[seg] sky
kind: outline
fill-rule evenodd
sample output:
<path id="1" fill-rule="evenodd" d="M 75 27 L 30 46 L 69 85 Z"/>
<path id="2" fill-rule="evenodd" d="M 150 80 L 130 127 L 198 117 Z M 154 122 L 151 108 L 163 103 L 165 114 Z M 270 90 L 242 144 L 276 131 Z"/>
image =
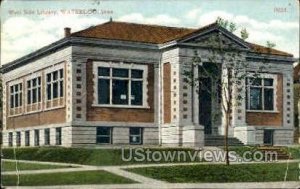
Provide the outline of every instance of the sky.
<path id="1" fill-rule="evenodd" d="M 1 65 L 14 60 L 62 38 L 64 34 L 63 28 L 70 27 L 73 32 L 106 22 L 111 18 L 116 21 L 120 21 L 181 27 L 197 28 L 202 27 L 215 21 L 217 17 L 221 17 L 230 21 L 236 23 L 238 29 L 234 33 L 240 37 L 240 30 L 246 28 L 249 33 L 249 37 L 247 41 L 262 45 L 266 45 L 266 41 L 270 41 L 276 44 L 276 49 L 291 53 L 297 58 L 299 57 L 299 0 L 200 0 L 95 0 L 70 1 L 66 0 L 42 1 L 30 0 L 24 1 L 1 1 Z"/>

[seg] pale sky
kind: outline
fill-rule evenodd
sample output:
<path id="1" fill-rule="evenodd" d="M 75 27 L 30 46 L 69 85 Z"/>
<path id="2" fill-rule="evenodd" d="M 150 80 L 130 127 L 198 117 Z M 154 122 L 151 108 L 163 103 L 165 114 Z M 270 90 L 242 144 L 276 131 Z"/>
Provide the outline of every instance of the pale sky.
<path id="1" fill-rule="evenodd" d="M 31 1 L 3 1 L 1 4 L 1 65 L 14 60 L 62 38 L 64 27 L 71 27 L 73 32 L 108 21 L 110 17 L 117 21 L 122 21 L 149 24 L 183 27 L 199 28 L 215 21 L 218 16 L 233 22 L 237 24 L 238 30 L 234 33 L 239 36 L 239 33 L 242 28 L 246 28 L 250 34 L 247 41 L 262 45 L 266 45 L 266 41 L 271 41 L 276 43 L 276 49 L 282 50 L 291 53 L 298 58 L 299 56 L 299 0 L 285 0 L 281 1 L 275 0 L 207 0 L 124 0 L 102 0 L 68 1 L 64 0 L 48 1 Z"/>

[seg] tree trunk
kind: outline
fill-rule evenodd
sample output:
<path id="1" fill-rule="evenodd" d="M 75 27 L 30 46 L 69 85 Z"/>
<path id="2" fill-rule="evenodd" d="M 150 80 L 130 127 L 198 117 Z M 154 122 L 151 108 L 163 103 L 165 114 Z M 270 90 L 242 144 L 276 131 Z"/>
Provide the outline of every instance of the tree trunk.
<path id="1" fill-rule="evenodd" d="M 229 159 L 229 155 L 228 142 L 228 134 L 230 114 L 229 112 L 226 112 L 226 117 L 225 132 L 224 139 L 225 155 L 226 165 L 230 165 Z"/>

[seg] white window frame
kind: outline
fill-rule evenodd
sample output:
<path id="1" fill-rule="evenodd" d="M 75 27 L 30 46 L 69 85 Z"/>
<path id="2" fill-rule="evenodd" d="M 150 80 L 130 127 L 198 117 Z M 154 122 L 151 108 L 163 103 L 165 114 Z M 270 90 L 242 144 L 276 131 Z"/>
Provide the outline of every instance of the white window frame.
<path id="1" fill-rule="evenodd" d="M 7 89 L 9 95 L 7 96 L 9 97 L 8 101 L 9 113 L 9 117 L 13 117 L 16 116 L 21 115 L 23 114 L 23 110 L 24 102 L 23 104 L 24 94 L 23 96 L 24 87 L 23 80 L 21 79 L 17 79 L 19 80 L 16 80 L 9 82 L 8 89 L 8 91 Z M 15 88 L 16 85 L 19 85 L 19 91 L 17 92 L 13 91 L 13 93 L 11 93 L 11 87 Z M 15 95 L 18 94 L 19 96 L 18 100 L 19 106 L 17 107 L 15 105 Z M 13 94 L 13 102 L 14 106 L 12 108 L 11 105 L 11 97 Z M 21 109 L 21 112 L 17 114 L 15 112 L 17 108 L 19 108 Z M 20 85 L 22 85 L 22 90 L 20 90 Z M 11 114 L 11 109 L 14 112 L 12 113 Z M 22 105 L 19 104 L 23 103 L 22 104 Z M 23 98 L 20 98 L 21 97 Z"/>
<path id="2" fill-rule="evenodd" d="M 113 139 L 112 141 L 113 133 L 113 127 L 100 127 L 96 127 L 96 144 L 105 145 L 113 144 Z M 98 135 L 97 132 L 98 128 L 100 129 L 103 128 L 101 129 L 106 128 L 108 128 L 110 133 L 108 134 L 110 135 Z M 109 137 L 109 143 L 102 143 L 98 142 L 98 137 Z"/>
<path id="3" fill-rule="evenodd" d="M 31 108 L 29 111 L 27 108 L 25 108 L 26 113 L 30 113 L 37 112 L 41 111 L 42 107 L 42 106 L 35 111 L 33 111 L 31 106 L 37 104 L 41 104 L 43 101 L 42 83 L 42 74 L 41 73 L 30 75 L 30 76 L 26 78 L 25 86 L 26 84 L 25 93 L 25 107 L 30 106 Z M 36 89 L 37 102 L 33 103 L 33 89 Z M 29 105 L 28 102 L 28 90 L 31 90 L 31 102 Z M 40 88 L 41 101 L 38 101 L 38 89 Z M 34 88 L 33 85 L 33 80 L 36 79 L 37 79 L 37 84 Z M 27 85 L 28 81 L 30 81 L 31 85 L 29 89 Z M 41 82 L 39 85 L 38 81 L 38 78 L 40 78 Z"/>
<path id="4" fill-rule="evenodd" d="M 262 73 L 258 74 L 250 73 L 247 77 L 246 79 L 250 78 L 254 78 L 262 79 L 262 83 L 261 86 L 254 86 L 250 84 L 246 84 L 247 103 L 245 104 L 249 105 L 245 108 L 248 109 L 245 111 L 250 112 L 259 112 L 274 113 L 278 113 L 277 104 L 277 87 L 278 83 L 277 82 L 277 77 L 279 77 L 275 74 L 270 74 Z M 260 110 L 251 110 L 250 107 L 250 95 L 251 87 L 254 88 L 261 88 L 262 90 L 262 109 Z M 264 89 L 273 89 L 273 110 L 265 110 L 264 105 Z M 264 79 L 273 79 L 273 86 L 264 86 Z"/>
<path id="5" fill-rule="evenodd" d="M 48 110 L 60 108 L 65 106 L 65 102 L 63 99 L 63 104 L 61 105 L 55 106 L 53 105 L 53 101 L 59 99 L 64 98 L 66 93 L 66 77 L 65 68 L 64 64 L 60 64 L 53 66 L 45 70 L 44 79 L 44 90 L 45 110 Z M 57 82 L 58 84 L 58 96 L 57 98 L 53 98 L 53 84 Z M 51 98 L 49 99 L 48 100 L 47 87 L 48 84 L 51 84 Z M 63 81 L 63 92 L 62 96 L 60 96 L 60 81 Z M 58 71 L 58 78 L 57 80 L 53 81 L 53 73 L 55 72 Z M 47 80 L 47 75 L 50 74 L 51 74 L 51 80 L 49 83 Z M 62 68 L 63 76 L 64 77 L 60 78 L 60 71 Z M 49 102 L 52 104 L 48 107 L 47 108 L 47 103 Z"/>
<path id="6" fill-rule="evenodd" d="M 94 97 L 93 106 L 98 107 L 109 107 L 130 108 L 150 108 L 147 101 L 148 97 L 148 88 L 147 90 L 148 82 L 147 78 L 148 76 L 148 66 L 139 64 L 127 63 L 104 62 L 100 62 L 96 61 L 97 62 L 93 62 L 93 73 L 95 77 L 94 78 Z M 114 104 L 112 102 L 113 97 L 112 90 L 112 81 L 113 79 L 124 80 L 128 80 L 128 97 L 130 97 L 128 104 L 124 105 Z M 102 79 L 101 78 L 110 80 L 110 103 L 108 104 L 99 104 L 98 101 L 98 79 Z M 142 88 L 143 92 L 143 96 L 142 105 L 131 105 L 131 81 L 141 81 L 143 82 L 143 86 Z M 113 68 L 120 69 L 128 69 L 129 76 L 127 78 L 121 77 L 113 77 L 112 74 L 112 70 Z M 109 68 L 110 70 L 110 76 L 98 76 L 98 67 Z M 131 70 L 135 70 L 133 69 L 142 70 L 143 72 L 143 78 L 131 78 Z"/>
<path id="7" fill-rule="evenodd" d="M 142 145 L 143 143 L 143 128 L 141 127 L 133 127 L 129 128 L 129 144 L 134 145 Z M 130 134 L 130 129 L 139 129 L 140 133 L 141 134 L 133 135 L 135 134 Z M 140 141 L 138 143 L 136 142 L 137 143 L 133 142 L 130 142 L 130 138 L 133 137 L 138 137 Z"/>

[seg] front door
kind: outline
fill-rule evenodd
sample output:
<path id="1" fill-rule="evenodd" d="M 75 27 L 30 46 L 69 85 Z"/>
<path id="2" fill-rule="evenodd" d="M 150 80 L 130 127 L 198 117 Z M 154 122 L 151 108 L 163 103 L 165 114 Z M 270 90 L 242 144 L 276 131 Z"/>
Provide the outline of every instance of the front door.
<path id="1" fill-rule="evenodd" d="M 212 109 L 212 99 L 211 95 L 212 85 L 211 79 L 208 77 L 204 77 L 199 79 L 199 123 L 204 126 L 204 130 L 205 134 L 211 134 L 212 132 L 212 121 L 211 117 Z"/>
<path id="2" fill-rule="evenodd" d="M 264 130 L 264 145 L 271 145 L 272 147 L 273 143 L 273 135 L 274 131 L 272 130 Z"/>

